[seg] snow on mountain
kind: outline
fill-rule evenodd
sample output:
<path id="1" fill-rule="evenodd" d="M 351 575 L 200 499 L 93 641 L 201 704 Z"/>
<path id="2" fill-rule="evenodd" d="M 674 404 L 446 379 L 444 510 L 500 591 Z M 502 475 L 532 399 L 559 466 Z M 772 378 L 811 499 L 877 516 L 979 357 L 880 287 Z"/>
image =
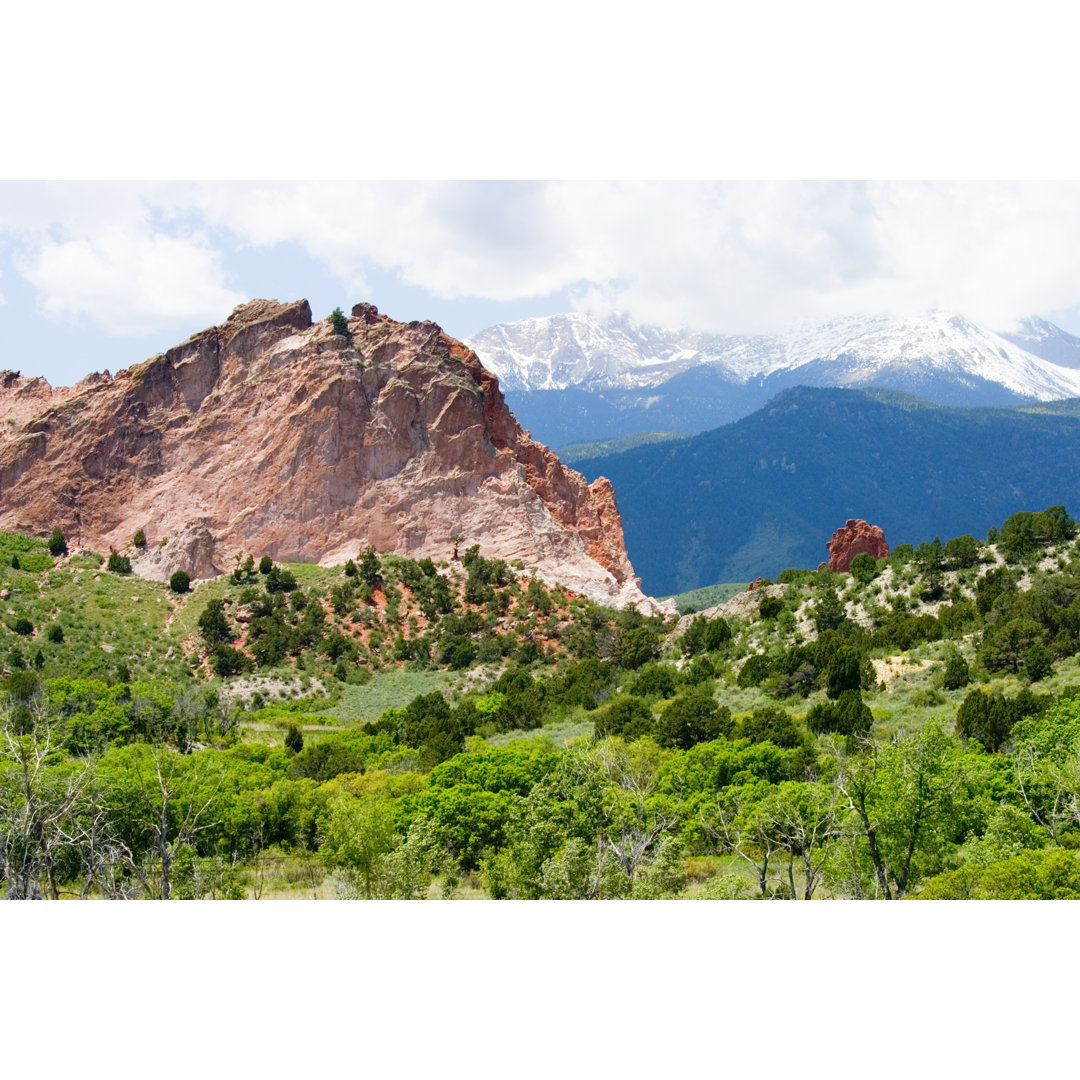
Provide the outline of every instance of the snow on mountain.
<path id="1" fill-rule="evenodd" d="M 1000 332 L 1000 336 L 1046 361 L 1068 368 L 1080 368 L 1080 338 L 1073 336 L 1045 319 L 1034 317 L 1028 317 L 1020 322 L 1019 327 L 1009 332 Z"/>
<path id="2" fill-rule="evenodd" d="M 638 326 L 622 315 L 601 320 L 579 312 L 495 325 L 465 341 L 499 379 L 504 390 L 563 389 L 573 386 L 596 387 L 635 387 L 655 385 L 706 359 L 693 339 L 701 336 L 683 331 Z"/>
<path id="3" fill-rule="evenodd" d="M 524 320 L 488 328 L 466 341 L 507 390 L 652 388 L 694 367 L 706 364 L 728 381 L 739 384 L 783 371 L 789 384 L 802 366 L 814 363 L 815 381 L 820 386 L 823 370 L 838 387 L 926 377 L 966 383 L 974 379 L 996 384 L 1019 397 L 1046 400 L 1080 396 L 1080 341 L 1044 320 L 1026 319 L 1018 336 L 994 333 L 955 313 L 936 312 L 908 318 L 852 317 L 796 327 L 783 334 L 750 336 L 722 335 L 638 325 L 625 316 L 599 318 L 579 313 Z"/>

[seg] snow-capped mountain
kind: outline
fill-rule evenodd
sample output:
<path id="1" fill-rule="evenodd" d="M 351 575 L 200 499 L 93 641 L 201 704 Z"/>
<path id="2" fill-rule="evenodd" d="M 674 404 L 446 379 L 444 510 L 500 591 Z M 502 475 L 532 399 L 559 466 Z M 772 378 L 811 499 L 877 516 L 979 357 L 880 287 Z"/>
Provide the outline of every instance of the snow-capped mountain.
<path id="1" fill-rule="evenodd" d="M 625 316 L 560 315 L 497 325 L 474 336 L 467 342 L 498 377 L 514 414 L 536 437 L 553 446 L 659 431 L 692 434 L 721 426 L 751 414 L 784 388 L 798 385 L 855 388 L 873 386 L 897 389 L 943 405 L 999 405 L 1080 397 L 1080 340 L 1043 319 L 1030 318 L 1006 333 L 993 332 L 954 312 L 934 312 L 912 317 L 851 317 L 798 326 L 770 335 L 723 335 L 639 325 Z"/>
<path id="2" fill-rule="evenodd" d="M 872 382 L 882 373 L 902 371 L 909 376 L 972 378 L 997 384 L 1017 396 L 1042 401 L 1080 396 L 1080 340 L 1043 319 L 1026 319 L 1016 332 L 997 334 L 955 313 L 934 312 L 906 319 L 854 318 L 795 328 L 784 334 L 752 336 L 722 335 L 638 325 L 622 314 L 600 319 L 592 315 L 575 313 L 494 325 L 466 341 L 507 390 L 625 389 L 653 387 L 700 364 L 709 364 L 734 383 L 794 370 L 809 363 L 835 369 L 837 387 Z"/>
<path id="3" fill-rule="evenodd" d="M 717 358 L 702 347 L 703 334 L 635 324 L 623 315 L 600 319 L 579 312 L 547 317 L 532 318 L 491 327 L 465 341 L 498 377 L 504 390 L 560 390 L 572 387 L 641 387 L 655 385 L 697 364 Z"/>
<path id="4" fill-rule="evenodd" d="M 800 368 L 813 385 L 852 386 L 878 384 L 907 389 L 955 384 L 952 402 L 968 388 L 1000 387 L 1005 398 L 1049 400 L 1080 396 L 1080 341 L 1042 319 L 1027 319 L 1015 333 L 997 334 L 953 313 L 935 312 L 910 318 L 854 317 L 801 326 L 782 334 L 753 336 L 718 335 L 638 325 L 625 316 L 599 318 L 580 313 L 528 319 L 487 328 L 467 341 L 507 391 L 562 390 L 623 390 L 655 388 L 684 373 L 707 364 L 715 381 L 744 384 L 778 375 L 787 386 L 799 381 Z"/>

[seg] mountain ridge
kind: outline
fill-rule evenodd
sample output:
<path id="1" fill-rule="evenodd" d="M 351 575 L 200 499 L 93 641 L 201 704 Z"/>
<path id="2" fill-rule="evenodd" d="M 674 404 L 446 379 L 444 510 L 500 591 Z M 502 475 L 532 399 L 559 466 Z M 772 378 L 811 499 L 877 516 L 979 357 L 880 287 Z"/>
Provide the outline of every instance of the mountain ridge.
<path id="1" fill-rule="evenodd" d="M 956 313 L 933 312 L 908 318 L 852 317 L 801 326 L 782 334 L 722 335 L 638 325 L 625 316 L 596 317 L 580 313 L 525 320 L 489 328 L 467 340 L 484 362 L 497 375 L 511 405 L 527 427 L 552 445 L 626 436 L 652 429 L 694 434 L 748 415 L 789 385 L 889 386 L 949 405 L 986 405 L 1080 397 L 1080 340 L 1043 319 L 1027 319 L 1012 334 L 991 331 Z"/>

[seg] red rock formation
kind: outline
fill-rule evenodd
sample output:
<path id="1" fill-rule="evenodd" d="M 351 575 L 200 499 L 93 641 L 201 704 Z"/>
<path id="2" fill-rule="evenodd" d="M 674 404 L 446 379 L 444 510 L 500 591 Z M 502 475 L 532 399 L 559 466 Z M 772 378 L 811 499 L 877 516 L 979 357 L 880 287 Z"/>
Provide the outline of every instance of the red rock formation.
<path id="1" fill-rule="evenodd" d="M 888 557 L 889 549 L 882 530 L 879 526 L 869 524 L 863 519 L 849 519 L 843 528 L 836 530 L 827 545 L 829 552 L 828 568 L 839 572 L 848 571 L 852 560 L 856 555 L 865 552 L 876 558 Z"/>
<path id="2" fill-rule="evenodd" d="M 608 603 L 656 607 L 643 597 L 625 550 L 621 521 L 610 482 L 601 478 L 590 484 L 522 430 L 504 402 L 497 380 L 469 349 L 429 322 L 397 323 L 367 304 L 355 305 L 349 323 L 352 339 L 333 333 L 328 321 L 312 324 L 309 304 L 255 300 L 236 309 L 227 321 L 136 367 L 55 390 L 43 380 L 0 374 L 0 415 L 11 421 L 0 436 L 0 527 L 45 533 L 58 524 L 76 546 L 123 548 L 140 527 L 153 546 L 195 524 L 209 532 L 217 553 L 198 540 L 200 565 L 231 565 L 236 552 L 332 564 L 357 556 L 366 545 L 415 557 L 447 558 L 456 532 L 487 556 L 521 560 L 544 578 Z"/>

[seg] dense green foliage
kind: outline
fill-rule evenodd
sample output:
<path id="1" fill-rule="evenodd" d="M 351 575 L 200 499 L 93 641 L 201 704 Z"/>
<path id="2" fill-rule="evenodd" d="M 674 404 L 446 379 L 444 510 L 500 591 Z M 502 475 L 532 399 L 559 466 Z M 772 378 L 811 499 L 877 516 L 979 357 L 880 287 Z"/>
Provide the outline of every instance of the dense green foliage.
<path id="1" fill-rule="evenodd" d="M 53 565 L 43 542 L 0 533 L 0 586 L 8 591 L 9 614 L 0 626 L 0 876 L 7 896 L 240 897 L 272 892 L 351 897 L 454 895 L 530 898 L 762 897 L 949 898 L 1080 896 L 1080 564 L 1067 515 L 1054 508 L 998 530 L 1034 538 L 1013 565 L 1003 551 L 966 537 L 911 546 L 861 572 L 784 571 L 781 590 L 747 592 L 735 606 L 676 623 L 597 607 L 468 546 L 457 565 L 364 552 L 341 569 L 237 559 L 236 570 L 191 592 L 102 572 L 100 557 L 82 554 Z M 8 567 L 8 554 L 50 560 L 41 570 Z"/>

